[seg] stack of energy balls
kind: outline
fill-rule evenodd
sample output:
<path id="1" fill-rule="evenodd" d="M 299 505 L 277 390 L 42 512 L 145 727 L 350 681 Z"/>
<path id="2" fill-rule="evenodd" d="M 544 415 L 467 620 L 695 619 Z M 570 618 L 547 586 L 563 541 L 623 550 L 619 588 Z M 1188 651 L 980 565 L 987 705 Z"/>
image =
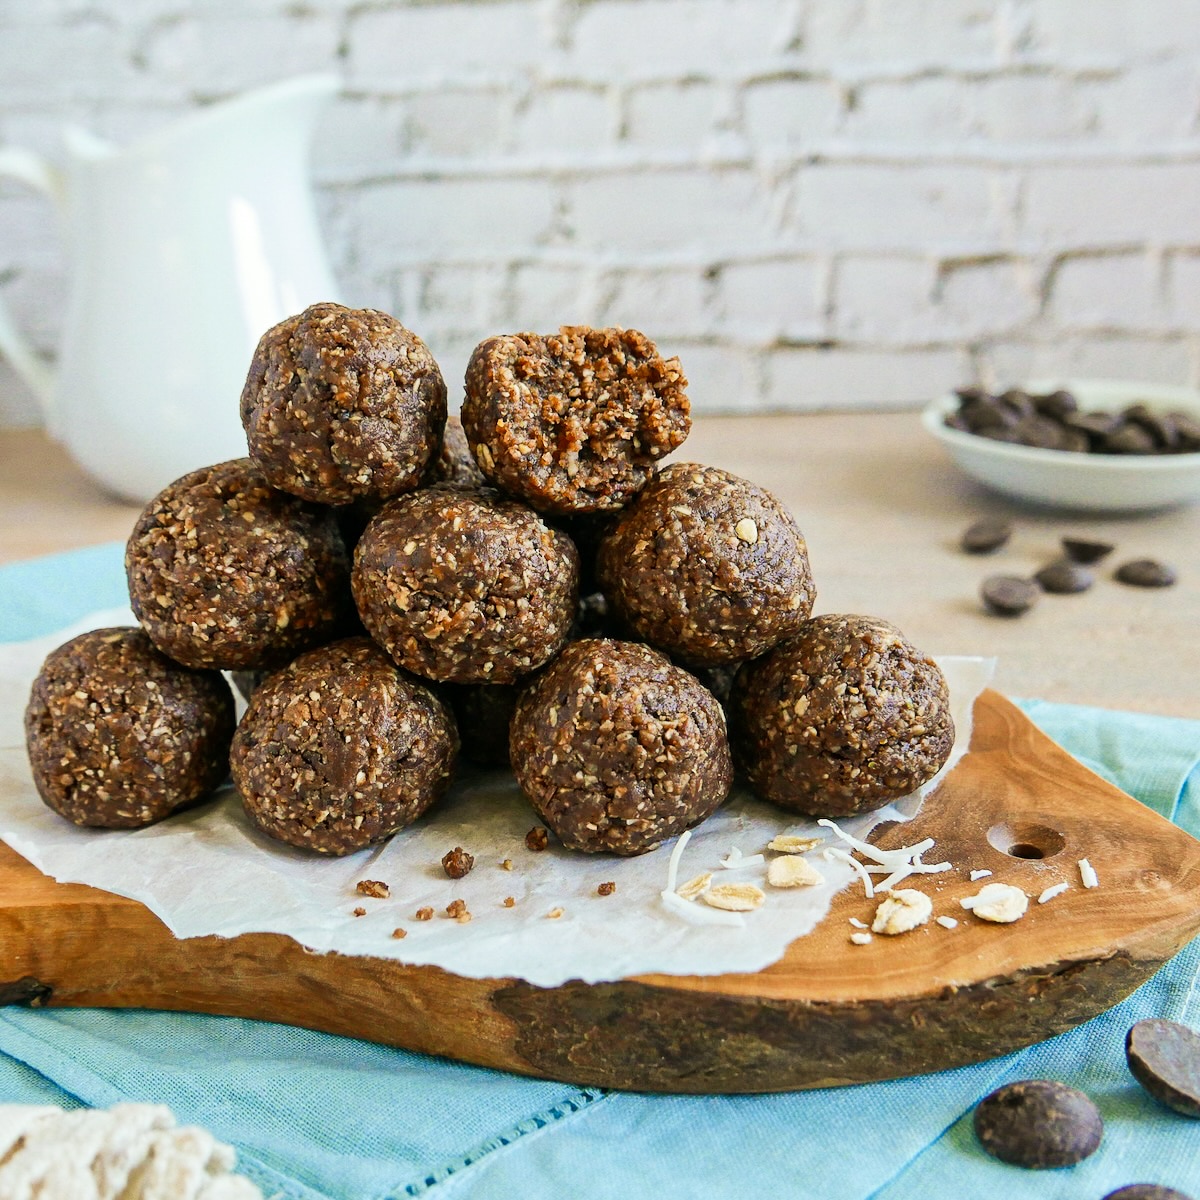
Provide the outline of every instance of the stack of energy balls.
<path id="1" fill-rule="evenodd" d="M 125 553 L 131 602 L 141 628 L 89 632 L 51 653 L 34 687 L 25 722 L 34 777 L 44 802 L 77 825 L 138 828 L 204 799 L 231 771 L 251 821 L 272 838 L 327 855 L 349 854 L 405 828 L 444 795 L 460 755 L 485 764 L 509 763 L 533 807 L 566 848 L 639 855 L 707 818 L 729 794 L 736 759 L 758 795 L 783 808 L 810 815 L 842 815 L 877 807 L 932 778 L 954 741 L 945 681 L 936 665 L 886 622 L 863 616 L 811 616 L 815 594 L 804 539 L 792 515 L 768 491 L 722 470 L 688 463 L 657 465 L 684 441 L 691 424 L 683 371 L 638 331 L 565 327 L 555 334 L 494 336 L 476 347 L 467 372 L 461 422 L 447 421 L 447 387 L 422 340 L 384 313 L 319 303 L 268 331 L 257 348 L 240 402 L 250 457 L 196 470 L 160 492 L 138 520 Z M 250 702 L 235 731 L 233 699 L 221 672 L 231 672 Z"/>

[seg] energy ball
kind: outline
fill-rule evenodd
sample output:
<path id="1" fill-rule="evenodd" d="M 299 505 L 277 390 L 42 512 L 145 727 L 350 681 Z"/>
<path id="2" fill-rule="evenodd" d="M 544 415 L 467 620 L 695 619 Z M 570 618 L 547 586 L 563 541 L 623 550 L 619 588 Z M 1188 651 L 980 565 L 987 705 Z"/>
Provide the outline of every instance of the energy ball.
<path id="1" fill-rule="evenodd" d="M 548 527 L 532 510 L 489 492 L 466 492 L 437 487 L 393 500 L 368 526 L 356 547 L 352 580 L 353 592 L 364 627 L 400 666 L 423 678 L 440 682 L 506 684 L 540 667 L 562 647 L 576 614 L 578 595 L 578 555 L 569 537 Z"/>
<path id="2" fill-rule="evenodd" d="M 598 639 L 573 642 L 520 696 L 510 729 L 511 758 L 518 783 L 545 823 L 568 849 L 630 856 L 645 853 L 708 817 L 726 799 L 733 779 L 724 714 L 715 698 L 693 677 L 650 647 L 635 643 Z"/>
<path id="3" fill-rule="evenodd" d="M 471 449 L 483 474 L 500 489 L 542 512 L 558 514 L 597 512 L 622 508 L 644 485 L 657 461 L 682 443 L 690 429 L 690 409 L 679 359 L 663 360 L 649 338 L 634 330 L 564 327 L 556 334 L 523 333 L 489 338 L 475 348 L 468 366 L 462 420 Z"/>
<path id="4" fill-rule="evenodd" d="M 955 738 L 947 685 L 937 664 L 907 641 L 898 629 L 886 621 L 864 616 L 826 615 L 807 621 L 797 634 L 765 655 L 745 665 L 736 677 L 728 708 L 735 752 L 754 790 L 765 800 L 790 810 L 816 816 L 840 816 L 875 809 L 916 789 L 935 775 L 948 758 Z"/>
<path id="5" fill-rule="evenodd" d="M 390 836 L 413 822 L 444 794 L 450 783 L 458 747 L 455 724 L 448 710 L 432 692 L 398 670 L 383 651 L 367 638 L 349 638 L 306 653 L 257 687 L 232 743 L 230 765 L 248 816 L 267 836 L 326 855 L 343 856 Z"/>
<path id="6" fill-rule="evenodd" d="M 221 674 L 185 669 L 156 650 L 144 632 L 136 628 L 105 628 L 80 635 L 50 653 L 34 683 L 25 716 L 27 748 L 36 789 L 47 806 L 76 825 L 127 829 L 145 827 L 208 796 L 227 776 L 229 747 L 235 724 L 233 697 Z"/>
<path id="7" fill-rule="evenodd" d="M 428 465 L 438 456 L 447 412 L 446 387 L 437 364 L 423 341 L 388 314 L 369 309 L 353 309 L 321 302 L 269 329 L 259 341 L 241 396 L 241 416 L 251 454 L 272 486 L 312 501 L 338 506 L 364 498 L 383 500 L 417 487 Z"/>
<path id="8" fill-rule="evenodd" d="M 247 458 L 197 470 L 172 484 L 151 501 L 136 523 L 126 549 L 125 564 L 133 612 L 159 650 L 188 667 L 231 670 L 273 669 L 302 651 L 337 637 L 353 614 L 348 585 L 349 559 L 332 512 L 271 488 L 259 468 Z"/>
<path id="9" fill-rule="evenodd" d="M 601 542 L 598 563 L 599 580 L 617 615 L 638 636 L 693 666 L 717 666 L 757 656 L 797 631 L 810 614 L 815 596 L 804 539 L 793 517 L 770 492 L 723 470 L 682 462 L 666 467 L 638 496 Z"/>

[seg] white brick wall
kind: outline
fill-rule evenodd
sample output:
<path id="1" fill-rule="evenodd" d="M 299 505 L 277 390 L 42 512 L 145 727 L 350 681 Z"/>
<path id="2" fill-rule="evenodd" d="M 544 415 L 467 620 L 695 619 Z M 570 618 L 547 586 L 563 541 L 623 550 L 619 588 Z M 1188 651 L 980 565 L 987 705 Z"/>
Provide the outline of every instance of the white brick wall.
<path id="1" fill-rule="evenodd" d="M 70 119 L 127 142 L 202 104 L 294 72 L 336 69 L 345 93 L 322 117 L 313 146 L 314 180 L 331 255 L 349 301 L 388 308 L 426 338 L 456 381 L 475 342 L 490 332 L 570 321 L 638 325 L 683 359 L 697 407 L 723 410 L 906 405 L 972 377 L 999 384 L 1033 374 L 1086 373 L 1200 383 L 1200 0 L 609 0 L 0 0 L 0 140 L 58 156 L 58 127 Z M 53 350 L 68 283 L 54 220 L 35 197 L 0 182 L 0 288 L 41 348 Z M 31 398 L 0 363 L 0 425 L 35 420 Z"/>

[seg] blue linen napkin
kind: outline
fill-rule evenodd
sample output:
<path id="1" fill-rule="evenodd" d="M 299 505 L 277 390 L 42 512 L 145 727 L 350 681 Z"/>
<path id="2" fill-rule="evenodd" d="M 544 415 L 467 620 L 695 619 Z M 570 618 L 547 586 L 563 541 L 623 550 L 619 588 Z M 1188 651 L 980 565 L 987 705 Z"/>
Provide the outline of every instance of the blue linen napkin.
<path id="1" fill-rule="evenodd" d="M 381 1200 L 430 1194 L 438 1200 L 676 1197 L 770 1194 L 801 1200 L 900 1200 L 911 1197 L 1099 1197 L 1123 1183 L 1155 1181 L 1200 1194 L 1200 1126 L 1159 1107 L 1135 1083 L 1124 1065 L 1123 1037 L 1132 1021 L 1156 1014 L 1200 1026 L 1199 941 L 1186 949 L 1127 1001 L 1076 1030 L 1005 1058 L 935 1075 L 858 1087 L 766 1096 L 640 1096 L 527 1079 L 318 1033 L 241 1019 L 137 1011 L 0 1009 L 0 1102 L 106 1106 L 122 1100 L 159 1101 L 238 1148 L 240 1169 L 270 1195 L 296 1200 Z M 1195 835 L 1200 835 L 1200 723 L 1031 701 L 1022 705 L 1033 720 L 1084 763 Z M 980 1097 L 1007 1080 L 1052 1077 L 1082 1088 L 1098 1102 L 1107 1123 L 1104 1144 L 1094 1157 L 1068 1171 L 1032 1172 L 995 1162 L 980 1151 L 971 1129 L 971 1109 Z M 0 568 L 0 640 L 38 636 L 124 599 L 120 546 L 113 545 Z"/>

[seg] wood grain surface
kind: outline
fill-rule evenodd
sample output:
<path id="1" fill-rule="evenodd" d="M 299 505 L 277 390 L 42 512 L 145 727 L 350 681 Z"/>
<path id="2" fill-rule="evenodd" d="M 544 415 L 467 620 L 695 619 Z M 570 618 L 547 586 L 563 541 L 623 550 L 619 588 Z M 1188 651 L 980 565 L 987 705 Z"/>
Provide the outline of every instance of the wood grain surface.
<path id="1" fill-rule="evenodd" d="M 849 942 L 850 916 L 869 922 L 874 908 L 857 885 L 840 894 L 816 932 L 793 943 L 778 962 L 758 973 L 709 977 L 647 976 L 604 984 L 539 988 L 516 980 L 461 978 L 432 967 L 406 967 L 388 960 L 311 953 L 287 937 L 266 934 L 177 940 L 143 905 L 86 887 L 57 884 L 0 845 L 0 1002 L 174 1009 L 267 1019 L 345 1034 L 517 1072 L 591 1085 L 671 1092 L 754 1092 L 846 1084 L 925 1072 L 992 1057 L 1071 1028 L 1122 999 L 1200 930 L 1200 843 L 1081 766 L 1034 727 L 1015 706 L 989 690 L 977 701 L 971 751 L 911 824 L 879 828 L 873 840 L 890 847 L 930 836 L 956 869 L 914 881 L 934 899 L 934 911 L 960 919 L 955 930 L 933 924 L 861 947 Z M 1028 915 L 1012 925 L 986 924 L 957 903 L 983 885 L 967 880 L 973 867 L 1032 896 Z M 1084 890 L 1076 863 L 1085 856 L 1096 868 L 1101 886 Z M 1035 898 L 1059 880 L 1071 888 L 1042 906 Z"/>

